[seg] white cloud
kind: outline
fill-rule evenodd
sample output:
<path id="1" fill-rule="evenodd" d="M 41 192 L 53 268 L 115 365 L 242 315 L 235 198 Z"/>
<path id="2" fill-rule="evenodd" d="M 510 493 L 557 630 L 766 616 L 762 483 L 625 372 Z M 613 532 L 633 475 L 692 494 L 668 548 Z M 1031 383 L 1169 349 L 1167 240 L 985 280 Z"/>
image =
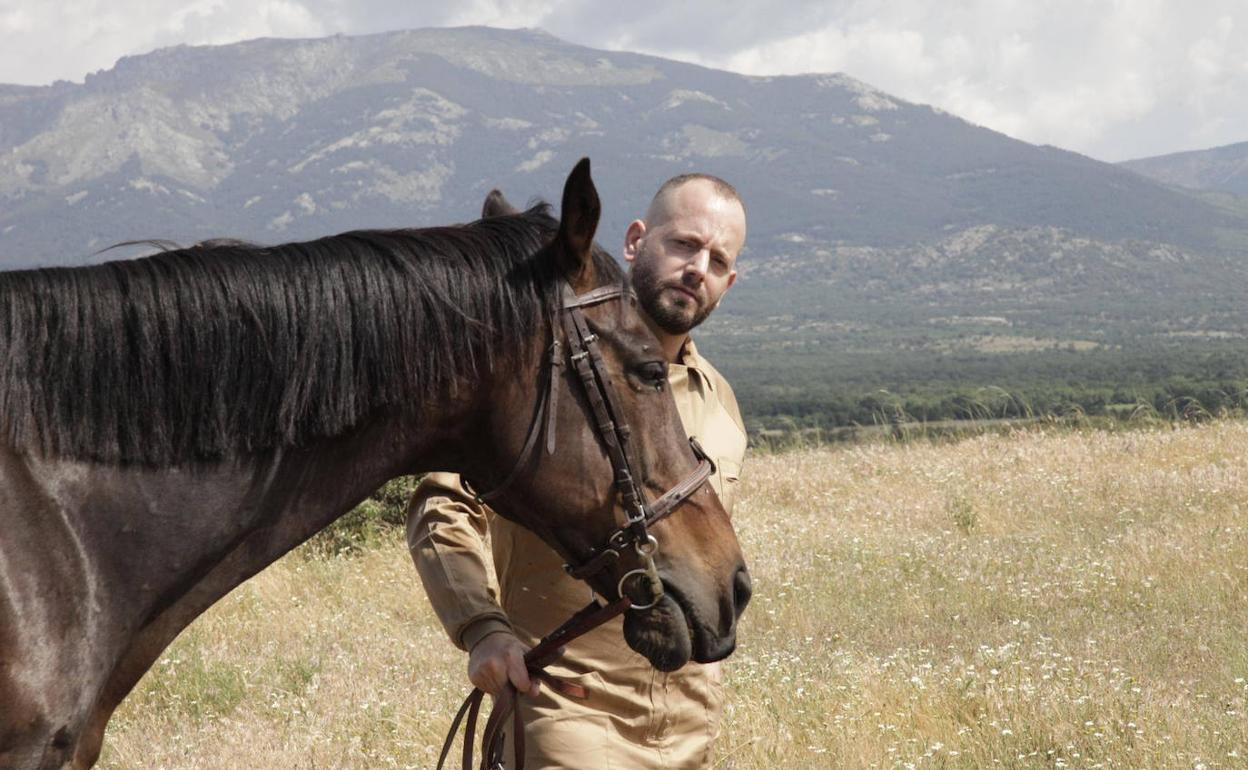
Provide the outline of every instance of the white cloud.
<path id="1" fill-rule="evenodd" d="M 332 32 L 302 3 L 295 0 L 113 0 L 104 3 L 93 0 L 59 0 L 55 3 L 38 0 L 0 1 L 0 83 L 44 84 L 59 79 L 81 81 L 85 74 L 110 67 L 121 57 L 175 44 L 218 44 L 264 36 L 297 37 L 322 36 Z"/>
<path id="2" fill-rule="evenodd" d="M 555 10 L 557 3 L 552 0 L 466 0 L 457 5 L 455 11 L 447 20 L 448 26 L 471 25 L 483 25 L 507 28 L 537 26 Z"/>
<path id="3" fill-rule="evenodd" d="M 786 74 L 838 69 L 903 98 L 935 105 L 975 122 L 1032 142 L 1053 144 L 1112 159 L 1248 139 L 1248 8 L 1237 0 L 1219 0 L 1185 5 L 1148 0 L 1091 3 L 1069 0 L 1041 4 L 1016 0 L 982 0 L 942 4 L 906 2 L 852 4 L 817 27 L 724 53 L 703 53 L 701 62 L 756 74 Z"/>

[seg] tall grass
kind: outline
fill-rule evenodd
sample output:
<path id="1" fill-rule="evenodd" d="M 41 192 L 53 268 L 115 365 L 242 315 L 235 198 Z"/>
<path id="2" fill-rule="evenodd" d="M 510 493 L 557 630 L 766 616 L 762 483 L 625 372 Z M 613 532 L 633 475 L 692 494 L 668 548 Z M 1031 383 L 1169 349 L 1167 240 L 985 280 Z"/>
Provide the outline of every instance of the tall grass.
<path id="1" fill-rule="evenodd" d="M 762 454 L 748 462 L 735 520 L 755 578 L 755 600 L 744 616 L 739 649 L 725 665 L 729 703 L 716 768 L 1231 768 L 1248 764 L 1248 424 L 1216 421 L 1208 424 L 1111 432 L 1037 429 L 947 442 L 883 442 Z M 465 684 L 463 657 L 443 638 L 396 532 L 345 553 L 307 547 L 276 565 L 220 603 L 177 641 L 123 706 L 108 731 L 104 768 L 429 768 Z"/>

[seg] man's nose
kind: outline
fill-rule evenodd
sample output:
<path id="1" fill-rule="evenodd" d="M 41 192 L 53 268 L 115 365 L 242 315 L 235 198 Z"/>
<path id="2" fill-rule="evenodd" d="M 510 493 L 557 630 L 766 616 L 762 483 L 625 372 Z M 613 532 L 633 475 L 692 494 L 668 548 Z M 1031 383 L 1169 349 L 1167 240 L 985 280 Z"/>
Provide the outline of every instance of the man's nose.
<path id="1" fill-rule="evenodd" d="M 686 280 L 691 280 L 694 284 L 699 284 L 704 280 L 709 268 L 710 252 L 704 249 L 695 254 L 686 264 L 685 269 Z"/>

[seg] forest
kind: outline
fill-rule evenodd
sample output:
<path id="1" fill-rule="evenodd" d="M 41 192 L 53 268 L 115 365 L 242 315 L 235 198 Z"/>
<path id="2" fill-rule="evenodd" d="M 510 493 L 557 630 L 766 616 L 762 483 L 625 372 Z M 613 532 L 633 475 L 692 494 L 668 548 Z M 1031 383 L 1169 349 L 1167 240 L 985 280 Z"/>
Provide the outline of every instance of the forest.
<path id="1" fill-rule="evenodd" d="M 1248 409 L 1248 343 L 1237 340 L 1205 341 L 1199 344 L 1181 343 L 1080 349 L 1066 343 L 1044 351 L 987 354 L 968 350 L 941 353 L 923 349 L 908 351 L 803 350 L 801 346 L 742 348 L 708 343 L 701 347 L 733 385 L 751 435 L 800 430 L 819 430 L 829 439 L 852 434 L 843 428 L 956 421 L 1102 418 L 1115 420 L 1150 419 L 1198 420 L 1242 414 Z"/>

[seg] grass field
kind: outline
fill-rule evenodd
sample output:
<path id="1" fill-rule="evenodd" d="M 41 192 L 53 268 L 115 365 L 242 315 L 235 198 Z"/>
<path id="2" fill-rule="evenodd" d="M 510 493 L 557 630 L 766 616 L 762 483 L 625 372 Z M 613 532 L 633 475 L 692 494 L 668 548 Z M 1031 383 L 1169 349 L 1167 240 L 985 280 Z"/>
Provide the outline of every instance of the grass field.
<path id="1" fill-rule="evenodd" d="M 750 458 L 735 519 L 755 578 L 755 598 L 743 620 L 740 649 L 726 664 L 729 703 L 716 768 L 1248 768 L 1248 424 L 1224 421 L 1201 426 L 1112 432 L 1033 431 L 936 444 L 920 442 L 798 450 Z M 441 736 L 465 687 L 462 659 L 438 629 L 398 534 L 351 556 L 326 557 L 305 549 L 285 559 L 223 601 L 176 642 L 118 713 L 109 730 L 103 768 L 432 768 Z"/>

